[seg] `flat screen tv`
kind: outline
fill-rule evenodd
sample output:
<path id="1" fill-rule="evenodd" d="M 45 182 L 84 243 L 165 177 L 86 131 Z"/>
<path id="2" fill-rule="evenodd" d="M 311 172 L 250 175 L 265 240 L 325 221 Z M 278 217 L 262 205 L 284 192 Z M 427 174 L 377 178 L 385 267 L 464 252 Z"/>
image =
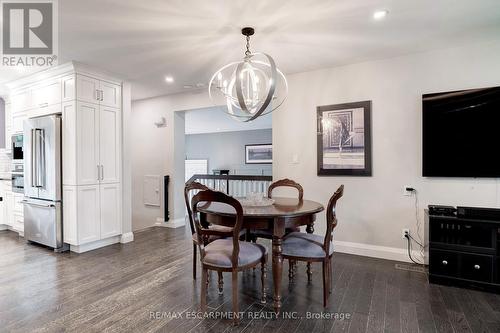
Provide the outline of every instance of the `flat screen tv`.
<path id="1" fill-rule="evenodd" d="M 500 87 L 487 88 L 428 94 L 423 95 L 423 177 L 500 177 Z"/>

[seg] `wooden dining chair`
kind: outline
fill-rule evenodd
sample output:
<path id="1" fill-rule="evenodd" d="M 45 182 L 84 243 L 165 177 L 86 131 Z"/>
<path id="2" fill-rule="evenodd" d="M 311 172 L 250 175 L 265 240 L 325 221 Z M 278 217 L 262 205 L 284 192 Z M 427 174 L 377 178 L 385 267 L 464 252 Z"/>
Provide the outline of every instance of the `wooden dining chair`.
<path id="1" fill-rule="evenodd" d="M 208 283 L 207 281 L 209 269 L 219 272 L 231 272 L 232 276 L 232 305 L 235 324 L 239 321 L 238 290 L 238 273 L 243 270 L 254 267 L 261 263 L 261 275 L 262 291 L 261 302 L 266 304 L 266 296 L 265 285 L 267 265 L 267 250 L 264 246 L 244 241 L 240 241 L 240 233 L 243 222 L 243 209 L 239 201 L 221 192 L 209 190 L 205 190 L 196 194 L 193 198 L 191 204 L 192 214 L 201 255 L 202 270 L 201 289 L 201 311 L 206 312 L 206 300 Z M 206 244 L 202 240 L 203 237 L 218 236 L 224 236 L 219 231 L 207 228 L 201 225 L 197 212 L 199 207 L 198 204 L 210 204 L 215 202 L 225 204 L 231 206 L 235 211 L 235 222 L 232 231 L 232 238 L 218 239 Z"/>
<path id="2" fill-rule="evenodd" d="M 282 179 L 272 183 L 269 187 L 267 193 L 268 198 L 272 198 L 272 193 L 275 188 L 282 187 L 289 187 L 296 188 L 298 192 L 298 196 L 299 202 L 303 202 L 303 187 L 298 183 L 292 180 L 288 179 Z M 273 232 L 269 230 L 260 230 L 259 229 L 251 231 L 251 237 L 253 241 L 257 238 L 263 238 L 272 240 L 273 236 Z M 287 234 L 296 231 L 300 231 L 299 227 L 292 229 L 286 229 L 285 232 Z"/>
<path id="3" fill-rule="evenodd" d="M 207 186 L 197 182 L 186 183 L 184 190 L 184 194 L 185 202 L 189 220 L 192 237 L 193 247 L 193 279 L 196 279 L 197 271 L 197 260 L 198 234 L 197 236 L 192 215 L 191 206 L 189 198 L 191 191 L 197 191 L 210 190 Z M 209 225 L 208 228 L 224 233 L 225 236 L 221 235 L 213 235 L 205 238 L 203 241 L 206 244 L 214 240 L 218 239 L 222 237 L 232 237 L 232 228 L 227 227 L 223 226 L 213 225 Z M 219 276 L 219 292 L 222 293 L 222 287 L 223 283 L 222 278 L 222 273 Z"/>
<path id="4" fill-rule="evenodd" d="M 332 233 L 337 224 L 336 211 L 336 206 L 337 202 L 343 195 L 344 185 L 341 185 L 329 200 L 328 206 L 326 212 L 326 219 L 327 227 L 325 236 L 296 232 L 289 234 L 284 240 L 282 246 L 282 257 L 291 261 L 306 261 L 308 265 L 307 271 L 309 283 L 310 281 L 310 266 L 311 262 L 321 262 L 323 265 L 323 305 L 326 307 L 328 303 L 329 293 L 331 293 L 332 277 L 332 268 L 331 264 L 333 252 Z"/>

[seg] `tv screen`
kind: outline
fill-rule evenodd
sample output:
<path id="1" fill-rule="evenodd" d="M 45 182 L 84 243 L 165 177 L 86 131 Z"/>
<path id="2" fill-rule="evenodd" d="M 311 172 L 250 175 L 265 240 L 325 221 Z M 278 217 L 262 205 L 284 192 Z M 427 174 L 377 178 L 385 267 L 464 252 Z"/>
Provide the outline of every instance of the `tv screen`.
<path id="1" fill-rule="evenodd" d="M 423 176 L 428 177 L 500 177 L 500 87 L 487 88 L 428 94 L 423 95 Z"/>

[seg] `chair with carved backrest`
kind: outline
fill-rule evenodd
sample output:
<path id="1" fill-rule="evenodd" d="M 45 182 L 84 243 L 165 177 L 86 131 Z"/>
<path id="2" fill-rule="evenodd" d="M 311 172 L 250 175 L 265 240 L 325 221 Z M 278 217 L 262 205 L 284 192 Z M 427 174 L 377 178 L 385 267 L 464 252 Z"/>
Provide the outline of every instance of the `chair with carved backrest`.
<path id="1" fill-rule="evenodd" d="M 197 182 L 189 182 L 185 184 L 184 194 L 185 202 L 189 220 L 192 237 L 193 247 L 193 279 L 196 279 L 197 257 L 198 238 L 194 224 L 192 216 L 191 206 L 189 198 L 191 191 L 197 191 L 210 190 L 207 186 Z M 204 243 L 208 243 L 216 239 L 223 237 L 232 237 L 232 228 L 222 226 L 212 225 L 207 226 L 211 229 L 217 230 L 225 233 L 225 235 L 215 236 L 208 237 L 204 239 Z M 219 292 L 222 292 L 222 279 L 219 275 Z"/>
<path id="2" fill-rule="evenodd" d="M 201 310 L 206 312 L 206 301 L 208 281 L 208 270 L 214 270 L 218 272 L 232 272 L 232 298 L 234 318 L 236 322 L 239 320 L 238 293 L 238 272 L 261 264 L 261 271 L 262 295 L 261 302 L 265 303 L 266 299 L 265 286 L 267 258 L 267 249 L 261 245 L 239 240 L 243 221 L 243 209 L 239 201 L 221 192 L 209 190 L 204 190 L 196 194 L 193 198 L 191 203 L 192 217 L 198 239 L 198 245 L 200 249 L 202 268 L 201 291 Z M 216 230 L 204 227 L 200 222 L 198 215 L 199 204 L 208 205 L 215 203 L 224 204 L 232 207 L 235 212 L 235 221 L 232 231 L 232 238 L 220 239 L 215 240 L 207 244 L 203 243 L 203 239 L 207 237 L 225 235 Z"/>
<path id="3" fill-rule="evenodd" d="M 336 207 L 337 202 L 343 195 L 344 185 L 341 185 L 330 199 L 328 205 L 326 213 L 326 221 L 327 225 L 325 237 L 319 235 L 296 232 L 291 233 L 283 240 L 283 250 L 282 254 L 284 259 L 291 261 L 306 261 L 308 265 L 307 270 L 309 283 L 311 279 L 311 273 L 310 266 L 311 262 L 322 262 L 323 266 L 323 302 L 326 307 L 328 303 L 328 296 L 331 291 L 332 268 L 331 264 L 333 251 L 332 237 L 333 229 L 337 226 Z"/>

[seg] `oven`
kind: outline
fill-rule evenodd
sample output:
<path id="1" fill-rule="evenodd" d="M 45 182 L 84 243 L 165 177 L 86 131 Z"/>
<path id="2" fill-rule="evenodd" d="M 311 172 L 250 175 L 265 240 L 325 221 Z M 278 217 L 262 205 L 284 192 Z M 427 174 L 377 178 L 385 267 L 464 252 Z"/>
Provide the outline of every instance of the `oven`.
<path id="1" fill-rule="evenodd" d="M 14 134 L 16 135 L 12 135 L 11 141 L 12 149 L 12 158 L 14 162 L 22 162 L 23 160 L 23 134 Z"/>
<path id="2" fill-rule="evenodd" d="M 12 180 L 12 191 L 18 193 L 23 193 L 24 195 L 24 171 L 23 164 L 14 163 L 13 166 L 11 174 Z"/>

